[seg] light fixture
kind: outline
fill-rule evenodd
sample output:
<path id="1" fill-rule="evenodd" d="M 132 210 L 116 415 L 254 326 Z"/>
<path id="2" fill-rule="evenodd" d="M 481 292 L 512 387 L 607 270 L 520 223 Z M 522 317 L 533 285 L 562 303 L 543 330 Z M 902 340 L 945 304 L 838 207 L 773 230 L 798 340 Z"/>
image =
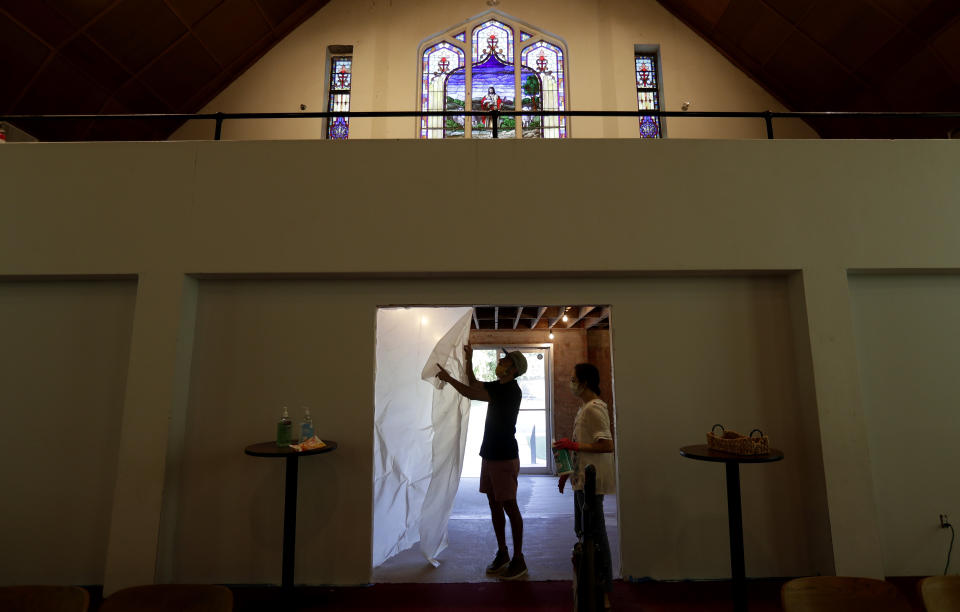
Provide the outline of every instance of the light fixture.
<path id="1" fill-rule="evenodd" d="M 549 339 L 554 339 L 554 333 L 551 331 L 549 334 Z"/>
<path id="2" fill-rule="evenodd" d="M 428 318 L 425 316 L 424 315 L 421 319 L 421 324 L 425 325 L 428 324 Z"/>
<path id="3" fill-rule="evenodd" d="M 562 321 L 565 322 L 569 321 L 568 320 L 568 317 L 565 313 L 562 317 Z"/>

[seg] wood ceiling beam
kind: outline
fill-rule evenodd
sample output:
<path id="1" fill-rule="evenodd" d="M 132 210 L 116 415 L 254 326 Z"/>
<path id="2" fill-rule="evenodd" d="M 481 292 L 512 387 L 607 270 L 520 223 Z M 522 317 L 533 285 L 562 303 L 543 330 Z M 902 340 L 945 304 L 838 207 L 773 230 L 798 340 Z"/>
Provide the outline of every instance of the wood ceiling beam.
<path id="1" fill-rule="evenodd" d="M 524 306 L 518 306 L 517 309 L 517 313 L 513 323 L 513 329 L 516 330 L 524 310 Z"/>
<path id="2" fill-rule="evenodd" d="M 567 308 L 566 306 L 561 306 L 558 311 L 557 316 L 549 319 L 549 328 L 552 330 L 555 325 L 561 320 Z"/>
<path id="3" fill-rule="evenodd" d="M 538 324 L 546 311 L 547 311 L 547 307 L 542 307 L 542 306 L 538 308 L 538 312 L 536 317 L 530 325 L 530 329 L 535 329 Z"/>
<path id="4" fill-rule="evenodd" d="M 498 306 L 494 306 L 494 328 L 495 330 L 499 329 L 499 308 Z"/>
<path id="5" fill-rule="evenodd" d="M 479 321 L 477 315 L 477 310 L 475 306 L 472 310 L 473 317 L 473 321 L 475 328 L 479 330 L 480 328 Z"/>
<path id="6" fill-rule="evenodd" d="M 594 327 L 600 323 L 604 320 L 609 318 L 611 308 L 607 307 L 602 309 L 599 316 L 595 318 L 589 318 L 589 322 L 585 326 L 586 329 L 590 329 Z"/>
<path id="7" fill-rule="evenodd" d="M 578 314 L 575 319 L 571 317 L 568 321 L 566 325 L 568 329 L 572 328 L 585 318 L 589 313 L 593 311 L 597 307 L 591 306 L 585 306 L 579 308 Z"/>

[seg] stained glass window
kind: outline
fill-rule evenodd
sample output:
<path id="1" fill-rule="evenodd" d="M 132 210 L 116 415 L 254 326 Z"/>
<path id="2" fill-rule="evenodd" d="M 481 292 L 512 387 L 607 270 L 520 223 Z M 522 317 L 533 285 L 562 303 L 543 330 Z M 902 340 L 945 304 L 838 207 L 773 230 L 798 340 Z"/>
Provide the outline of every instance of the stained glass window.
<path id="1" fill-rule="evenodd" d="M 498 56 L 502 62 L 512 64 L 514 58 L 513 43 L 513 28 L 496 20 L 491 20 L 474 27 L 472 41 L 472 55 L 474 63 L 478 63 L 492 55 Z"/>
<path id="2" fill-rule="evenodd" d="M 328 105 L 327 112 L 350 112 L 350 98 L 352 75 L 352 56 L 338 56 L 331 59 Z M 349 135 L 349 117 L 330 117 L 327 124 L 327 139 L 347 139 Z"/>
<path id="3" fill-rule="evenodd" d="M 446 42 L 440 42 L 427 49 L 422 57 L 421 110 L 441 111 L 446 110 L 464 110 L 466 98 L 464 72 L 465 55 L 462 50 Z M 421 138 L 447 138 L 464 136 L 464 115 L 452 117 L 432 116 L 421 118 Z"/>
<path id="4" fill-rule="evenodd" d="M 653 54 L 638 54 L 635 59 L 636 65 L 636 78 L 638 102 L 638 110 L 656 110 L 660 108 L 659 97 L 659 79 L 657 69 L 657 56 Z M 640 138 L 661 138 L 660 120 L 659 116 L 640 116 Z"/>
<path id="5" fill-rule="evenodd" d="M 566 117 L 544 117 L 536 111 L 549 110 L 566 110 L 565 56 L 559 42 L 553 43 L 538 39 L 544 36 L 534 31 L 520 30 L 507 19 L 481 17 L 467 30 L 456 29 L 425 45 L 421 53 L 421 110 L 432 110 L 491 112 L 531 111 L 529 115 L 515 116 L 497 117 L 497 138 L 536 137 L 562 138 L 567 136 Z M 420 138 L 492 138 L 494 130 L 493 116 L 485 114 L 467 118 L 465 114 L 446 117 L 423 117 L 420 121 Z"/>
<path id="6" fill-rule="evenodd" d="M 474 43 L 471 83 L 471 109 L 477 111 L 516 111 L 515 74 L 513 56 L 513 29 L 503 23 L 491 20 L 478 26 L 474 29 L 472 38 Z M 489 116 L 472 117 L 472 134 L 474 138 L 493 138 L 493 118 Z M 498 119 L 498 138 L 515 138 L 515 117 L 503 117 Z"/>
<path id="7" fill-rule="evenodd" d="M 538 41 L 524 50 L 521 54 L 522 71 L 521 76 L 522 90 L 524 91 L 523 110 L 546 110 L 561 111 L 566 110 L 565 97 L 565 72 L 563 51 L 558 47 L 545 41 Z M 523 124 L 523 137 L 566 138 L 566 118 L 562 116 L 547 116 L 525 115 L 521 117 Z"/>

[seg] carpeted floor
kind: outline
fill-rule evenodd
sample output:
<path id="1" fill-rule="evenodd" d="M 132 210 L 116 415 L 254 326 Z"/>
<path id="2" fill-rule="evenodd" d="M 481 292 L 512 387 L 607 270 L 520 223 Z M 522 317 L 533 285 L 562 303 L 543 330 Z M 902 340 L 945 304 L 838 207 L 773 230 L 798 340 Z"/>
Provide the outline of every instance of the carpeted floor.
<path id="1" fill-rule="evenodd" d="M 381 584 L 358 587 L 298 587 L 290 597 L 285 597 L 279 587 L 256 585 L 230 585 L 235 597 L 234 612 L 271 612 L 282 609 L 288 612 L 355 611 L 444 611 L 485 612 L 500 610 L 543 612 L 572 610 L 572 585 L 569 581 L 507 582 L 413 584 Z M 617 581 L 611 599 L 614 610 L 636 612 L 730 612 L 730 581 L 632 582 Z M 748 581 L 749 612 L 781 612 L 779 592 L 786 579 L 758 579 Z M 887 578 L 905 594 L 916 612 L 924 612 L 917 590 L 918 577 Z M 91 612 L 96 612 L 101 602 L 99 587 L 88 587 L 91 592 Z"/>
<path id="2" fill-rule="evenodd" d="M 367 587 L 339 588 L 306 588 L 297 593 L 295 601 L 287 608 L 302 612 L 380 610 L 403 611 L 440 611 L 489 612 L 495 610 L 550 612 L 572 611 L 572 583 L 565 581 L 531 581 L 510 583 L 427 584 L 380 584 Z M 640 582 L 634 583 L 618 581 L 611 597 L 612 610 L 638 612 L 727 612 L 732 610 L 729 581 Z M 781 612 L 780 589 L 787 579 L 759 579 L 748 581 L 749 612 Z M 240 587 L 234 589 L 237 612 L 264 612 L 277 609 L 279 588 Z M 906 594 L 916 612 L 924 612 L 916 590 L 917 578 L 889 579 Z"/>

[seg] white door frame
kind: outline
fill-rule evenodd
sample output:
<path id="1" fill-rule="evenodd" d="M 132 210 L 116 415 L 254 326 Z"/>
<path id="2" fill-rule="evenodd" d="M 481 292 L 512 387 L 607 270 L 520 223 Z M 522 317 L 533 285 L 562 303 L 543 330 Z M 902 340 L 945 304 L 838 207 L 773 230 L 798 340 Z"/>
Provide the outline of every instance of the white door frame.
<path id="1" fill-rule="evenodd" d="M 499 344 L 484 344 L 472 345 L 474 349 L 483 350 L 499 350 L 503 348 L 509 350 L 518 350 L 522 351 L 526 349 L 543 350 L 547 362 L 545 366 L 545 381 L 546 393 L 545 414 L 547 447 L 545 467 L 520 467 L 520 474 L 555 474 L 552 449 L 550 444 L 553 434 L 553 353 L 554 346 L 552 343 L 536 343 L 514 344 L 509 343 Z"/>

